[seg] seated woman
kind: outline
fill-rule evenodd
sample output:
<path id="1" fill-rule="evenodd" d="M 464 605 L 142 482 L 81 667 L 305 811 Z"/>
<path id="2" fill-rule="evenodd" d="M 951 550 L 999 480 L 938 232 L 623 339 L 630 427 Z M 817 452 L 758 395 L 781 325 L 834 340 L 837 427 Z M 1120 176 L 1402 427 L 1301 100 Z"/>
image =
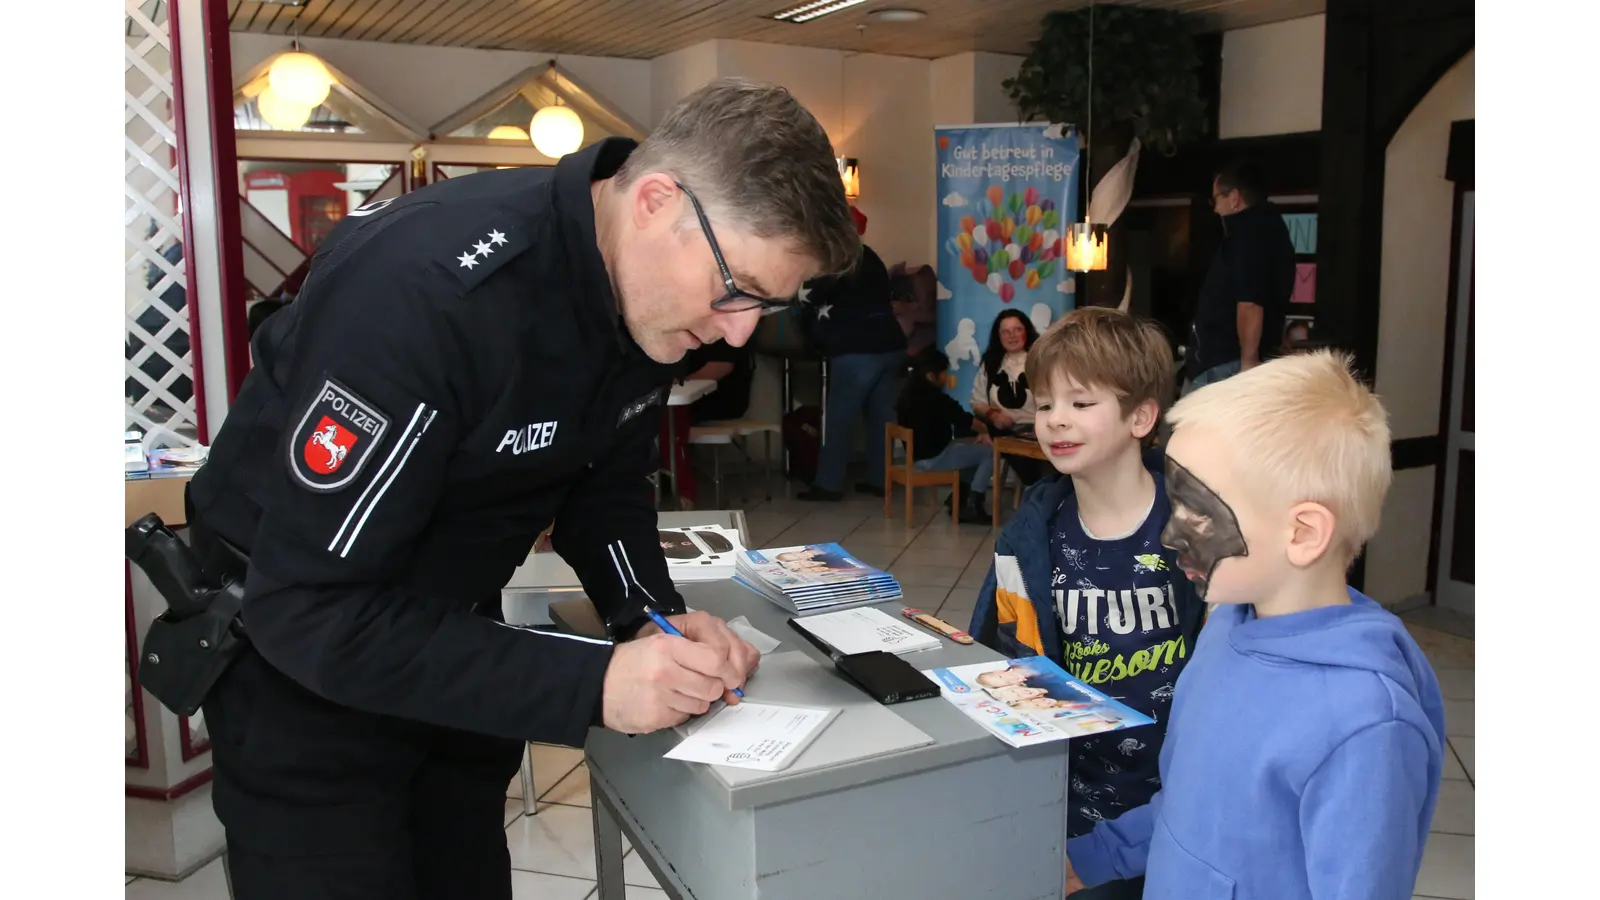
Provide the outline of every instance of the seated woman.
<path id="1" fill-rule="evenodd" d="M 1035 399 L 1029 388 L 1024 370 L 1027 354 L 1039 335 L 1032 322 L 1020 310 L 1008 309 L 1001 312 L 994 321 L 988 343 L 973 382 L 971 403 L 974 414 L 986 423 L 992 437 L 1011 436 L 1032 438 L 1035 415 Z M 1026 486 L 1035 481 L 1043 471 L 1043 464 L 1037 460 L 1013 457 L 1006 460 Z"/>
<path id="2" fill-rule="evenodd" d="M 678 483 L 674 488 L 680 500 L 696 500 L 696 481 L 687 453 L 689 430 L 692 425 L 743 418 L 748 409 L 755 366 L 754 356 L 749 346 L 734 347 L 723 341 L 717 341 L 697 348 L 686 355 L 680 371 L 686 372 L 681 381 L 708 380 L 717 382 L 717 389 L 687 406 L 668 406 L 667 415 L 672 417 L 672 432 L 676 444 L 670 451 L 677 454 Z M 667 453 L 668 421 L 664 416 L 660 438 L 661 453 Z"/>

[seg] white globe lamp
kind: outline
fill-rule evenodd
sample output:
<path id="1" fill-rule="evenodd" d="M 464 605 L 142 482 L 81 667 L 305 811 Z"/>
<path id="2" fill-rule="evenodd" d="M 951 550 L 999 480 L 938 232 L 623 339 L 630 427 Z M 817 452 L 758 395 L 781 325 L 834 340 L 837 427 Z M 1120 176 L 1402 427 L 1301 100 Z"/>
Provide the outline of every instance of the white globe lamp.
<path id="1" fill-rule="evenodd" d="M 257 108 L 262 119 L 276 129 L 289 131 L 300 130 L 309 119 L 313 107 L 299 105 L 288 102 L 269 86 L 256 97 Z"/>
<path id="2" fill-rule="evenodd" d="M 334 80 L 324 63 L 317 57 L 306 52 L 295 51 L 281 54 L 273 63 L 269 71 L 268 79 L 271 89 L 283 100 L 292 105 L 314 108 L 322 103 L 327 97 Z"/>
<path id="3" fill-rule="evenodd" d="M 500 125 L 493 128 L 487 135 L 488 139 L 503 140 L 512 140 L 525 142 L 530 140 L 529 134 L 521 128 L 513 125 Z"/>
<path id="4" fill-rule="evenodd" d="M 567 106 L 548 106 L 539 109 L 530 122 L 529 132 L 534 145 L 539 152 L 550 158 L 559 158 L 578 149 L 581 145 L 583 137 L 583 125 L 579 115 Z"/>

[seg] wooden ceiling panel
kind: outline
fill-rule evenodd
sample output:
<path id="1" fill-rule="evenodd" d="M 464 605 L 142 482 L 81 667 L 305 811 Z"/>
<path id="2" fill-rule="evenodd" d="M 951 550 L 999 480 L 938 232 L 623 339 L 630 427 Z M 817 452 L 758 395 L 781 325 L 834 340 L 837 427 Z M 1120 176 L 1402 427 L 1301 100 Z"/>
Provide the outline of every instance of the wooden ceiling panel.
<path id="1" fill-rule="evenodd" d="M 336 20 L 328 24 L 324 35 L 333 38 L 349 38 L 353 30 L 359 30 L 363 25 L 375 20 L 381 16 L 379 0 L 350 0 Z"/>
<path id="2" fill-rule="evenodd" d="M 400 21 L 408 12 L 424 4 L 426 0 L 384 0 L 380 7 L 376 8 L 358 25 L 346 33 L 345 38 L 355 40 L 376 40 L 378 35 L 385 29 Z"/>
<path id="3" fill-rule="evenodd" d="M 798 0 L 310 0 L 300 8 L 259 0 L 231 0 L 230 29 L 243 32 L 303 35 L 403 43 L 648 59 L 710 39 L 731 39 L 929 58 L 976 50 L 1025 54 L 1045 12 L 1087 6 L 1087 0 L 874 0 L 797 26 L 767 18 Z M 1131 5 L 1170 9 L 1193 15 L 1197 30 L 1240 28 L 1316 14 L 1324 10 L 1325 0 L 1114 0 Z M 874 9 L 905 6 L 927 12 L 927 18 L 911 23 L 880 23 L 869 16 Z"/>
<path id="4" fill-rule="evenodd" d="M 559 14 L 552 11 L 560 0 L 523 0 L 519 2 L 506 2 L 502 0 L 494 11 L 475 20 L 458 45 L 472 47 L 493 48 L 509 33 L 522 28 L 532 21 Z"/>

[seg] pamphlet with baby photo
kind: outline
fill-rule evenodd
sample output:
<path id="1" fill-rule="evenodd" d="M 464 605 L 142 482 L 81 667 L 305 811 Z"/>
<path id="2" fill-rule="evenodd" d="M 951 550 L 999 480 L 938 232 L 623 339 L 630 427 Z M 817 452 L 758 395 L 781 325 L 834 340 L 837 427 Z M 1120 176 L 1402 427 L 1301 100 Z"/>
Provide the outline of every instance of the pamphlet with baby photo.
<path id="1" fill-rule="evenodd" d="M 991 733 L 1012 746 L 1020 747 L 1154 724 L 1151 719 L 1088 686 L 1045 657 L 1032 657 L 928 670 L 923 673 L 940 686 L 942 696 Z"/>
<path id="2" fill-rule="evenodd" d="M 894 576 L 865 564 L 851 555 L 837 543 L 815 544 L 745 551 L 738 556 L 736 580 L 791 612 L 804 614 L 900 598 L 902 591 Z"/>
<path id="3" fill-rule="evenodd" d="M 891 580 L 884 572 L 860 562 L 835 542 L 748 551 L 744 554 L 745 568 L 773 586 L 786 590 L 854 583 L 870 584 L 885 583 Z"/>

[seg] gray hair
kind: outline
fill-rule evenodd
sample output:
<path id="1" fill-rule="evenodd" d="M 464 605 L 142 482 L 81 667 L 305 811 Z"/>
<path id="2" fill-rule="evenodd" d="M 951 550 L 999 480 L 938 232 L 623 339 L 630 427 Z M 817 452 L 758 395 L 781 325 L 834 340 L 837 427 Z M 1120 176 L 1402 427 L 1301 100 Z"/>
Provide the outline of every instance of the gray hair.
<path id="1" fill-rule="evenodd" d="M 722 219 L 760 238 L 789 238 L 821 268 L 818 274 L 829 275 L 848 271 L 860 257 L 861 247 L 828 137 L 816 119 L 783 87 L 736 78 L 715 79 L 674 105 L 616 174 L 616 183 L 623 189 L 645 174 L 665 173 L 695 192 L 711 216 L 714 209 Z"/>

